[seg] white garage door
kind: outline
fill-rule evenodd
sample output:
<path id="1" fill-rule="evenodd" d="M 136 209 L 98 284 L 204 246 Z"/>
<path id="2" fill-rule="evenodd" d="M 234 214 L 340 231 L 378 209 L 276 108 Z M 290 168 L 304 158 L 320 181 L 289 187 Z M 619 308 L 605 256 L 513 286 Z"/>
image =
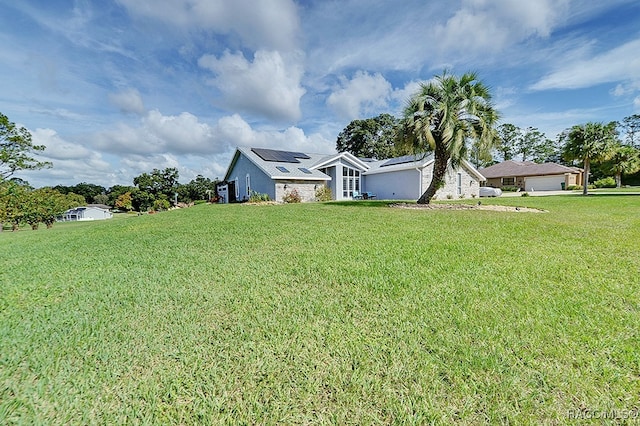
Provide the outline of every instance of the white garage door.
<path id="1" fill-rule="evenodd" d="M 526 178 L 525 185 L 525 191 L 539 191 L 560 190 L 562 189 L 561 184 L 566 181 L 564 175 L 556 176 L 529 177 Z"/>

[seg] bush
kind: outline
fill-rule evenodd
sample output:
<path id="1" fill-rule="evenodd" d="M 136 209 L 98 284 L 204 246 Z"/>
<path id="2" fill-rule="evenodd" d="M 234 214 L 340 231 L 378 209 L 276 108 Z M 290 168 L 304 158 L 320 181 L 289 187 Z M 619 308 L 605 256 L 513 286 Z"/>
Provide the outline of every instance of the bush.
<path id="1" fill-rule="evenodd" d="M 332 200 L 332 194 L 331 190 L 328 186 L 322 185 L 320 187 L 316 189 L 315 196 L 316 200 L 321 202 L 330 201 Z"/>
<path id="2" fill-rule="evenodd" d="M 255 203 L 266 202 L 270 201 L 270 198 L 268 194 L 264 193 L 259 193 L 255 191 L 251 191 L 251 194 L 249 198 L 249 202 Z"/>
<path id="3" fill-rule="evenodd" d="M 158 211 L 168 210 L 170 208 L 170 204 L 168 200 L 164 199 L 156 199 L 153 203 L 153 210 Z"/>
<path id="4" fill-rule="evenodd" d="M 300 195 L 296 189 L 291 190 L 293 191 L 287 192 L 285 193 L 283 197 L 283 202 L 286 203 L 300 203 L 302 200 Z"/>
<path id="5" fill-rule="evenodd" d="M 528 197 L 529 195 L 529 193 L 527 192 L 523 192 L 521 195 L 521 197 Z"/>
<path id="6" fill-rule="evenodd" d="M 584 186 L 580 185 L 569 185 L 567 188 L 567 190 L 582 190 Z M 588 189 L 594 189 L 595 187 L 595 185 L 593 184 L 589 184 L 588 187 Z"/>
<path id="7" fill-rule="evenodd" d="M 614 188 L 616 187 L 616 183 L 614 178 L 612 177 L 605 177 L 594 182 L 595 187 L 598 188 Z"/>
<path id="8" fill-rule="evenodd" d="M 504 186 L 501 188 L 503 192 L 517 192 L 519 189 L 519 187 L 515 186 Z"/>

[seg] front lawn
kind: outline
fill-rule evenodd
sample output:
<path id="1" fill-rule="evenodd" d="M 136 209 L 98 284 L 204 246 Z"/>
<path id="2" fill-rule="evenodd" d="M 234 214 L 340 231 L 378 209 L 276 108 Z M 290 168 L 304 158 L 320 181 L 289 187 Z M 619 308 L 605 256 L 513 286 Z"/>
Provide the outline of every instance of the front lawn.
<path id="1" fill-rule="evenodd" d="M 200 205 L 188 209 L 111 221 L 57 225 L 53 229 L 0 233 L 0 423 L 93 424 L 151 423 L 204 424 L 236 423 L 285 424 L 457 423 L 566 424 L 576 413 L 584 416 L 638 409 L 640 390 L 640 196 L 600 196 L 485 198 L 481 202 L 543 208 L 549 213 L 393 209 L 381 201 L 290 205 Z"/>

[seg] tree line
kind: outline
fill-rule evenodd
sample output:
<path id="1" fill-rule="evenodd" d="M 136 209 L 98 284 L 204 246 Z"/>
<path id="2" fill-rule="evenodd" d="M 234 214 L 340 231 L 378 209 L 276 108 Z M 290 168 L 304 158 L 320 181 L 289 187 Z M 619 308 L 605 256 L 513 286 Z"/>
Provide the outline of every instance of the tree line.
<path id="1" fill-rule="evenodd" d="M 179 183 L 179 174 L 176 168 L 155 169 L 135 177 L 132 186 L 116 185 L 109 188 L 94 184 L 83 182 L 70 186 L 59 185 L 35 189 L 28 182 L 12 176 L 18 171 L 39 169 L 52 167 L 51 163 L 37 160 L 34 156 L 46 148 L 41 145 L 34 145 L 28 130 L 9 121 L 8 117 L 0 113 L 0 231 L 6 223 L 15 231 L 24 223 L 36 230 L 42 222 L 49 228 L 53 225 L 57 218 L 69 209 L 90 204 L 100 204 L 126 211 L 165 210 L 177 202 L 188 203 L 198 200 L 208 200 L 215 197 L 217 178 L 213 180 L 200 175 L 186 184 Z"/>
<path id="2" fill-rule="evenodd" d="M 382 159 L 411 154 L 422 155 L 431 151 L 440 162 L 433 166 L 441 169 L 435 174 L 445 176 L 443 171 L 464 159 L 468 160 L 477 168 L 483 168 L 506 160 L 531 161 L 537 163 L 551 162 L 584 168 L 584 176 L 590 176 L 592 180 L 610 177 L 614 178 L 616 186 L 621 187 L 623 176 L 633 178 L 640 170 L 640 114 L 635 114 L 610 123 L 592 122 L 573 126 L 558 134 L 555 140 L 549 138 L 536 127 L 521 128 L 511 123 L 496 125 L 498 117 L 491 104 L 491 95 L 475 74 L 469 73 L 459 78 L 445 73 L 426 84 L 409 100 L 402 117 L 398 118 L 386 113 L 372 118 L 354 120 L 337 136 L 336 147 L 337 152 L 349 152 L 360 158 Z M 437 181 L 422 202 L 430 199 L 444 181 Z M 640 176 L 635 176 L 634 182 L 640 181 Z M 586 195 L 588 186 L 584 186 L 583 190 Z"/>

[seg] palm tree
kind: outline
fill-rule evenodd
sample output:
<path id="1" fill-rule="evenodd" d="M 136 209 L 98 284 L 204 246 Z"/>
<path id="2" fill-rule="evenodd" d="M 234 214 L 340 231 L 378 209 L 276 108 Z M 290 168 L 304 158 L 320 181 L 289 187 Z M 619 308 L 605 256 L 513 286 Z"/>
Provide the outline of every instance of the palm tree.
<path id="1" fill-rule="evenodd" d="M 621 179 L 623 174 L 633 174 L 640 170 L 640 150 L 639 150 L 631 146 L 621 145 L 616 147 L 613 155 L 610 160 L 609 170 L 614 173 L 617 187 L 620 188 L 622 183 Z"/>
<path id="2" fill-rule="evenodd" d="M 444 70 L 443 74 L 426 83 L 422 84 L 420 90 L 409 100 L 404 112 L 399 134 L 399 142 L 409 148 L 414 153 L 434 152 L 433 176 L 430 185 L 416 202 L 420 204 L 428 204 L 438 189 L 444 185 L 444 178 L 448 167 L 456 168 L 467 156 L 470 140 L 475 140 L 476 147 L 482 150 L 487 150 L 494 145 L 497 140 L 493 126 L 499 117 L 491 102 L 491 97 L 488 87 L 479 81 L 476 73 L 470 72 L 458 78 Z"/>
<path id="3" fill-rule="evenodd" d="M 588 186 L 591 161 L 607 161 L 613 154 L 616 145 L 618 145 L 617 136 L 616 121 L 607 124 L 590 122 L 583 125 L 577 125 L 572 127 L 570 131 L 566 134 L 566 140 L 563 152 L 563 157 L 568 161 L 579 160 L 583 162 L 584 173 L 583 182 L 583 195 L 588 195 Z"/>

